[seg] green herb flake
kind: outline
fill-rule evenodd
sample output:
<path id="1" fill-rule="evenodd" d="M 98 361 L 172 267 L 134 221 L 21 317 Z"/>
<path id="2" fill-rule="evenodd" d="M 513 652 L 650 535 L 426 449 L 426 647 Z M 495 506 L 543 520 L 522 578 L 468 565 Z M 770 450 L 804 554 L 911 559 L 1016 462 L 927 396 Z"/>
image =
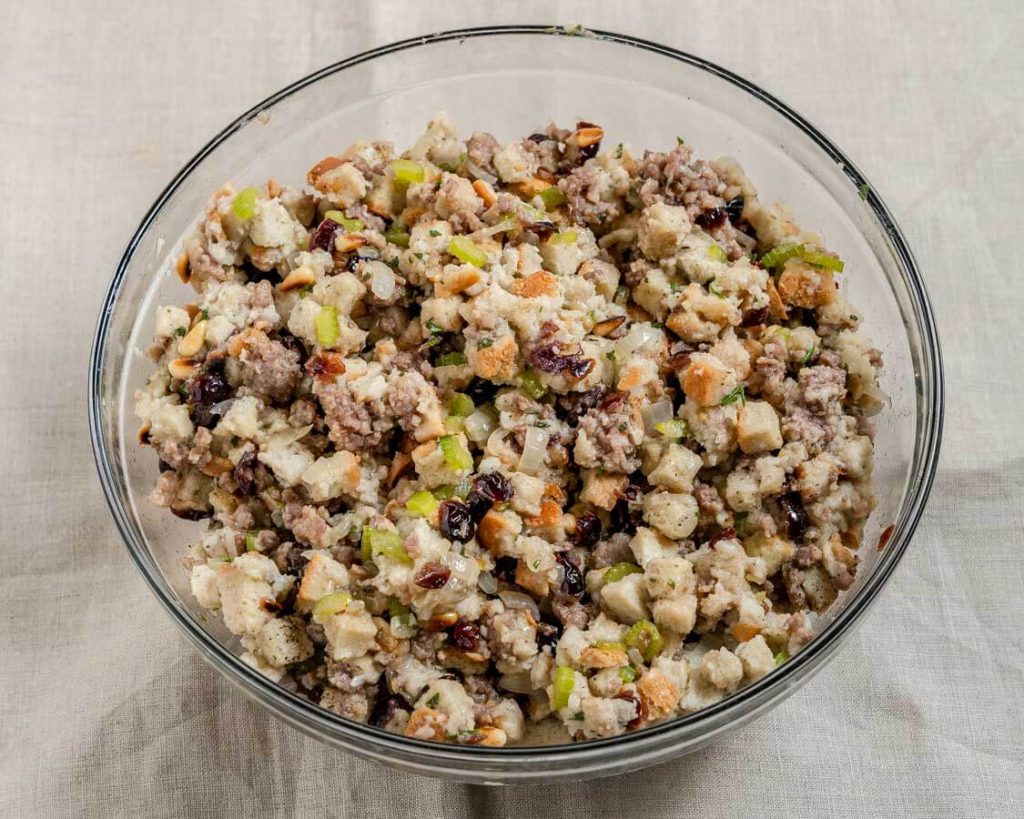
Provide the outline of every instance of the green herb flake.
<path id="1" fill-rule="evenodd" d="M 438 325 L 432 319 L 427 321 L 426 328 L 430 333 L 435 334 L 443 332 L 442 328 Z"/>
<path id="2" fill-rule="evenodd" d="M 439 704 L 440 698 L 439 693 L 436 693 L 428 699 L 426 703 L 427 707 L 434 708 Z"/>
<path id="3" fill-rule="evenodd" d="M 577 712 L 572 716 L 572 720 L 577 721 L 582 721 L 584 720 L 584 716 L 583 712 Z"/>
<path id="4" fill-rule="evenodd" d="M 623 155 L 623 143 L 618 143 L 615 152 L 615 156 L 617 159 L 621 159 Z"/>
<path id="5" fill-rule="evenodd" d="M 481 338 L 477 344 L 478 349 L 485 349 L 491 347 L 494 343 L 493 339 L 489 338 Z"/>
<path id="6" fill-rule="evenodd" d="M 727 394 L 720 402 L 722 406 L 726 406 L 735 403 L 739 401 L 745 404 L 746 400 L 745 395 L 745 385 L 740 385 Z"/>
<path id="7" fill-rule="evenodd" d="M 438 230 L 434 229 L 430 229 L 428 234 L 432 237 L 437 237 L 442 235 L 442 232 Z"/>
<path id="8" fill-rule="evenodd" d="M 313 285 L 306 285 L 301 288 L 299 292 L 300 298 L 306 298 L 312 293 L 313 289 Z"/>
<path id="9" fill-rule="evenodd" d="M 174 336 L 179 338 L 185 336 L 187 331 L 185 327 L 177 327 L 173 333 Z"/>
<path id="10" fill-rule="evenodd" d="M 801 359 L 801 365 L 806 365 L 813 359 L 817 352 L 817 346 L 812 346 Z"/>
<path id="11" fill-rule="evenodd" d="M 208 309 L 204 308 L 199 312 L 200 319 L 204 321 L 209 319 L 209 314 Z"/>
<path id="12" fill-rule="evenodd" d="M 677 135 L 676 138 L 677 145 L 681 145 L 685 144 L 685 140 L 681 137 Z"/>
<path id="13" fill-rule="evenodd" d="M 860 197 L 862 201 L 866 201 L 871 189 L 868 183 L 865 182 L 858 187 L 858 192 Z"/>

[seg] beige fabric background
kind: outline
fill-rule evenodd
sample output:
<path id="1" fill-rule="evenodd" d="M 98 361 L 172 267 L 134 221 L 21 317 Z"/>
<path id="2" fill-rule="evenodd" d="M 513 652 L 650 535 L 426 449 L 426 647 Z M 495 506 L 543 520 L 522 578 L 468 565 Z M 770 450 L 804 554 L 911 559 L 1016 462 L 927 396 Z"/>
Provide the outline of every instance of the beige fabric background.
<path id="1" fill-rule="evenodd" d="M 4 559 L 0 573 L 0 816 L 590 817 L 595 816 L 1024 816 L 1024 535 L 1024 444 L 1020 438 L 1024 233 L 1024 11 L 1019 3 L 770 2 L 633 3 L 575 2 L 318 3 L 294 7 L 279 0 L 192 0 L 188 2 L 1 0 L 0 5 L 0 341 L 0 521 Z M 624 778 L 566 786 L 487 790 L 400 775 L 331 751 L 266 717 L 206 666 L 172 627 L 131 564 L 112 526 L 95 477 L 86 431 L 86 364 L 96 311 L 116 260 L 141 214 L 180 165 L 234 115 L 290 81 L 343 56 L 402 37 L 464 24 L 581 21 L 652 38 L 718 61 L 782 97 L 831 135 L 868 174 L 900 220 L 925 272 L 945 343 L 948 403 L 942 468 L 917 538 L 878 605 L 838 658 L 807 687 L 768 716 L 688 758 Z"/>

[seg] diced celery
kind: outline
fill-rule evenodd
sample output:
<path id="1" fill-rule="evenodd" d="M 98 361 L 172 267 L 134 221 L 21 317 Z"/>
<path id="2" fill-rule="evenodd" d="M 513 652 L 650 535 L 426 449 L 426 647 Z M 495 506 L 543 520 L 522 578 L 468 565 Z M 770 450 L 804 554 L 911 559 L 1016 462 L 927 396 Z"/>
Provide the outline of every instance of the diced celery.
<path id="1" fill-rule="evenodd" d="M 246 533 L 245 542 L 247 551 L 257 551 L 257 539 L 259 532 L 258 530 L 250 530 Z"/>
<path id="2" fill-rule="evenodd" d="M 454 393 L 448 404 L 448 414 L 465 417 L 473 413 L 475 409 L 475 405 L 471 397 L 464 393 Z"/>
<path id="3" fill-rule="evenodd" d="M 480 268 L 484 267 L 487 263 L 488 259 L 487 254 L 471 240 L 463 236 L 453 236 L 450 241 L 449 246 L 449 253 L 462 261 Z"/>
<path id="4" fill-rule="evenodd" d="M 317 600 L 312 609 L 312 616 L 314 621 L 322 624 L 327 617 L 335 615 L 345 610 L 351 603 L 353 598 L 348 592 L 342 591 L 336 591 L 325 595 Z"/>
<path id="5" fill-rule="evenodd" d="M 438 503 L 434 496 L 428 491 L 421 490 L 412 494 L 406 501 L 406 507 L 408 511 L 417 516 L 426 518 L 431 516 L 438 507 Z"/>
<path id="6" fill-rule="evenodd" d="M 363 530 L 362 545 L 362 554 L 364 562 L 369 560 L 377 555 L 381 554 L 406 565 L 413 565 L 413 561 L 402 544 L 402 539 L 397 533 L 384 529 L 374 529 L 366 525 Z"/>
<path id="7" fill-rule="evenodd" d="M 684 420 L 674 419 L 656 423 L 655 428 L 659 433 L 665 437 L 674 441 L 680 440 L 688 434 L 688 425 Z"/>
<path id="8" fill-rule="evenodd" d="M 548 240 L 548 244 L 552 245 L 571 244 L 576 243 L 579 237 L 578 232 L 572 229 L 568 229 L 555 234 Z"/>
<path id="9" fill-rule="evenodd" d="M 764 254 L 760 260 L 760 264 L 766 268 L 774 268 L 780 266 L 790 259 L 799 255 L 801 246 L 797 243 L 793 242 L 788 242 L 776 246 Z"/>
<path id="10" fill-rule="evenodd" d="M 624 653 L 626 650 L 625 644 L 621 642 L 616 642 L 601 641 L 594 643 L 594 648 L 607 651 L 620 651 Z"/>
<path id="11" fill-rule="evenodd" d="M 648 662 L 654 659 L 662 649 L 664 642 L 659 630 L 651 621 L 639 621 L 630 627 L 626 634 L 625 641 L 626 645 L 639 651 L 644 660 Z"/>
<path id="12" fill-rule="evenodd" d="M 842 272 L 844 268 L 843 261 L 833 256 L 821 251 L 817 251 L 801 247 L 800 257 L 806 262 L 812 265 L 837 272 Z"/>
<path id="13" fill-rule="evenodd" d="M 440 355 L 436 361 L 435 366 L 459 366 L 467 363 L 467 359 L 464 353 L 457 351 Z"/>
<path id="14" fill-rule="evenodd" d="M 629 562 L 618 562 L 609 567 L 603 576 L 603 583 L 607 584 L 615 582 L 631 574 L 642 573 L 643 570 L 637 565 Z"/>
<path id="15" fill-rule="evenodd" d="M 400 227 L 393 225 L 385 229 L 384 236 L 387 241 L 397 246 L 405 248 L 409 246 L 410 237 L 409 233 Z"/>
<path id="16" fill-rule="evenodd" d="M 351 219 L 345 216 L 341 211 L 333 210 L 325 212 L 325 218 L 329 219 L 340 225 L 348 232 L 357 232 L 365 229 L 364 223 L 358 219 Z"/>
<path id="17" fill-rule="evenodd" d="M 557 711 L 566 707 L 569 703 L 569 699 L 575 687 L 575 672 L 571 667 L 565 666 L 559 666 L 555 671 L 552 690 L 551 704 L 552 710 Z"/>
<path id="18" fill-rule="evenodd" d="M 783 650 L 774 655 L 774 662 L 776 667 L 781 665 L 790 659 L 790 656 L 786 650 Z"/>
<path id="19" fill-rule="evenodd" d="M 465 417 L 454 415 L 448 415 L 444 421 L 444 425 L 446 432 L 454 434 L 463 431 L 464 427 Z"/>
<path id="20" fill-rule="evenodd" d="M 546 388 L 541 382 L 538 375 L 532 371 L 527 371 L 520 376 L 518 380 L 519 388 L 530 397 L 535 399 L 539 399 L 547 392 Z"/>
<path id="21" fill-rule="evenodd" d="M 425 177 L 425 169 L 421 164 L 407 159 L 397 159 L 390 163 L 396 180 L 405 183 L 418 183 L 424 181 Z"/>
<path id="22" fill-rule="evenodd" d="M 636 671 L 632 667 L 626 666 L 619 669 L 619 676 L 623 683 L 632 683 L 636 678 Z"/>
<path id="23" fill-rule="evenodd" d="M 339 323 L 337 309 L 329 304 L 321 307 L 315 318 L 315 326 L 318 343 L 325 347 L 330 347 L 336 342 L 339 335 Z"/>
<path id="24" fill-rule="evenodd" d="M 445 435 L 438 439 L 438 444 L 447 465 L 456 471 L 470 471 L 473 467 L 473 457 L 456 435 Z"/>
<path id="25" fill-rule="evenodd" d="M 255 209 L 258 196 L 258 190 L 254 187 L 246 187 L 238 193 L 232 202 L 231 207 L 232 211 L 239 219 L 246 220 L 252 218 L 255 214 Z"/>
<path id="26" fill-rule="evenodd" d="M 544 204 L 545 209 L 549 211 L 565 203 L 566 199 L 565 195 L 558 187 L 552 186 L 541 191 L 539 195 Z"/>
<path id="27" fill-rule="evenodd" d="M 714 244 L 708 247 L 708 256 L 715 261 L 724 262 L 728 262 L 728 257 L 724 249 L 720 245 Z"/>

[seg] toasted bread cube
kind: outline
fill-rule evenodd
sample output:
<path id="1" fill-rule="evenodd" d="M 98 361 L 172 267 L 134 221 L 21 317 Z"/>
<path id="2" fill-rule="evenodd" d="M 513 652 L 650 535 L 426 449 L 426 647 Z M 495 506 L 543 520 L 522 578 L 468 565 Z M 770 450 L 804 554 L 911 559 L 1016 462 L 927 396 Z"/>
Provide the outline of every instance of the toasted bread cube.
<path id="1" fill-rule="evenodd" d="M 256 636 L 256 647 L 260 655 L 272 666 L 280 667 L 303 661 L 313 655 L 313 645 L 300 621 L 292 618 L 275 619 L 267 621 Z"/>
<path id="2" fill-rule="evenodd" d="M 330 656 L 336 661 L 355 659 L 364 655 L 375 648 L 376 642 L 377 627 L 369 613 L 345 611 L 325 618 L 323 625 L 325 635 L 328 643 Z"/>
<path id="3" fill-rule="evenodd" d="M 705 353 L 694 353 L 684 374 L 682 384 L 685 394 L 702 406 L 716 406 L 738 385 L 735 372 L 715 356 Z"/>
<path id="4" fill-rule="evenodd" d="M 647 600 L 648 596 L 643 581 L 643 575 L 635 573 L 626 576 L 621 579 L 603 586 L 600 593 L 602 604 L 622 623 L 631 624 L 648 618 Z"/>
<path id="5" fill-rule="evenodd" d="M 778 281 L 778 291 L 783 302 L 789 305 L 807 309 L 812 309 L 829 304 L 835 300 L 837 291 L 831 272 L 811 265 L 798 259 L 790 259 L 785 265 Z"/>
<path id="6" fill-rule="evenodd" d="M 667 537 L 676 540 L 681 540 L 689 536 L 695 529 L 699 520 L 697 501 L 690 495 L 660 492 L 645 496 L 643 504 L 643 519 Z"/>
<path id="7" fill-rule="evenodd" d="M 327 457 L 320 457 L 304 469 L 301 478 L 313 501 L 321 502 L 336 498 L 343 494 L 356 495 L 358 491 L 361 473 L 359 456 L 343 450 Z"/>
<path id="8" fill-rule="evenodd" d="M 747 454 L 756 454 L 781 448 L 783 441 L 777 413 L 771 405 L 764 401 L 747 401 L 739 407 L 737 422 L 737 440 L 741 450 Z"/>
<path id="9" fill-rule="evenodd" d="M 620 491 L 625 487 L 628 476 L 601 472 L 595 469 L 584 470 L 584 486 L 580 496 L 581 501 L 605 510 L 610 511 L 618 501 Z"/>
<path id="10" fill-rule="evenodd" d="M 701 457 L 689 449 L 678 444 L 672 443 L 663 454 L 655 469 L 650 472 L 648 479 L 654 485 L 673 492 L 688 493 L 692 491 L 694 479 L 703 465 Z"/>
<path id="11" fill-rule="evenodd" d="M 346 567 L 334 559 L 325 551 L 314 551 L 307 564 L 297 595 L 296 608 L 300 611 L 307 611 L 322 597 L 337 590 L 346 588 L 349 584 L 349 575 Z"/>
<path id="12" fill-rule="evenodd" d="M 672 681 L 664 674 L 657 670 L 651 669 L 637 683 L 637 691 L 643 704 L 647 720 L 652 722 L 669 715 L 674 711 L 679 702 L 681 693 Z"/>
<path id="13" fill-rule="evenodd" d="M 518 346 L 513 335 L 507 335 L 494 341 L 490 347 L 476 347 L 474 358 L 476 373 L 480 378 L 497 383 L 506 383 L 512 380 L 518 371 L 517 359 L 518 353 Z"/>
<path id="14" fill-rule="evenodd" d="M 691 227 L 690 219 L 685 208 L 659 202 L 649 206 L 642 211 L 638 225 L 638 241 L 641 252 L 649 259 L 658 260 L 672 255 L 679 250 Z"/>

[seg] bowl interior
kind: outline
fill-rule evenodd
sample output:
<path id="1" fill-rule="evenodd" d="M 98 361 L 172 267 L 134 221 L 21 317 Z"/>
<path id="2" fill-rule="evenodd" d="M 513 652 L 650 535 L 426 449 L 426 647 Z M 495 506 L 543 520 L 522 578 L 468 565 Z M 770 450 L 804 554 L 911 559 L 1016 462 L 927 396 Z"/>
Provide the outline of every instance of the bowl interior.
<path id="1" fill-rule="evenodd" d="M 165 194 L 127 252 L 101 323 L 94 400 L 100 437 L 97 452 L 109 471 L 108 492 L 119 524 L 165 600 L 215 640 L 231 647 L 230 635 L 192 600 L 180 558 L 205 524 L 178 521 L 146 500 L 158 470 L 154 453 L 137 444 L 132 393 L 145 382 L 152 365 L 145 352 L 151 339 L 156 305 L 189 301 L 193 293 L 169 269 L 183 238 L 213 192 L 226 179 L 241 187 L 271 178 L 300 187 L 310 165 L 360 139 L 387 139 L 401 148 L 409 146 L 435 111 L 446 109 L 464 138 L 475 130 L 489 130 L 502 141 L 528 134 L 550 121 L 569 126 L 579 118 L 603 125 L 606 145 L 627 141 L 634 149 L 665 150 L 681 137 L 702 157 L 732 156 L 740 162 L 765 200 L 786 202 L 802 225 L 817 230 L 846 263 L 845 289 L 864 317 L 863 331 L 883 351 L 885 366 L 881 384 L 892 402 L 877 419 L 875 476 L 878 505 L 867 526 L 857 583 L 824 617 L 826 624 L 862 593 L 888 555 L 874 548 L 883 529 L 894 523 L 900 550 L 920 510 L 922 481 L 934 456 L 929 438 L 936 432 L 937 355 L 926 319 L 927 309 L 914 283 L 912 265 L 878 198 L 858 194 L 859 174 L 769 100 L 715 69 L 647 44 L 625 43 L 621 38 L 553 36 L 541 30 L 427 39 L 384 49 L 367 59 L 354 58 L 340 71 L 334 66 L 278 96 L 230 128 L 188 167 Z"/>

